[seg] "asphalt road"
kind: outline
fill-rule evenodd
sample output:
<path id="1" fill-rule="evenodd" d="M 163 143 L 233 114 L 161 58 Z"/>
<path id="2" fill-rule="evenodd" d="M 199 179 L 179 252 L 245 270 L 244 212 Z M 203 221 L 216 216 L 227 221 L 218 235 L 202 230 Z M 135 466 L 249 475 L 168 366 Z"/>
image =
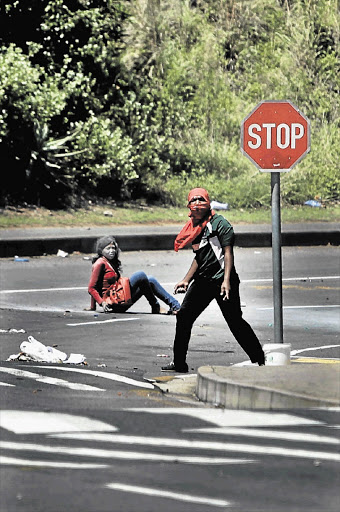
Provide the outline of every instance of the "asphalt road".
<path id="1" fill-rule="evenodd" d="M 150 371 L 162 365 L 156 354 L 164 353 L 171 354 L 175 317 L 151 316 L 149 305 L 143 298 L 125 314 L 108 316 L 98 310 L 98 316 L 82 310 L 90 304 L 87 288 L 92 263 L 81 255 L 74 255 L 68 258 L 52 257 L 31 258 L 29 262 L 23 263 L 6 260 L 1 260 L 1 283 L 0 306 L 3 310 L 3 324 L 5 328 L 22 328 L 45 344 L 58 344 L 58 348 L 66 352 L 83 352 L 90 361 L 112 364 L 124 361 L 127 372 L 137 366 L 143 371 Z M 337 246 L 302 248 L 283 248 L 283 271 L 284 341 L 292 344 L 292 349 L 334 344 L 339 338 L 339 255 Z M 250 322 L 262 343 L 273 342 L 273 329 L 271 249 L 236 249 L 236 266 L 241 279 L 241 299 L 244 304 L 244 316 Z M 190 351 L 189 363 L 195 368 L 204 364 L 232 364 L 244 360 L 244 355 L 226 328 L 216 304 L 212 303 L 198 320 L 194 328 Z M 139 253 L 122 253 L 123 272 L 126 276 L 140 269 L 154 275 L 170 292 L 178 280 L 182 278 L 191 262 L 192 256 L 190 250 L 179 253 L 151 251 Z M 3 337 L 9 345 L 7 350 L 15 352 L 23 336 L 13 335 Z M 336 357 L 335 351 L 329 351 L 329 357 Z M 138 352 L 143 349 L 140 359 Z M 113 345 L 115 353 L 112 358 Z"/>
<path id="2" fill-rule="evenodd" d="M 86 288 L 91 268 L 90 262 L 80 254 L 68 258 L 44 257 L 21 263 L 6 259 L 1 261 L 1 359 L 0 372 L 2 412 L 0 417 L 1 435 L 1 511 L 100 512 L 204 511 L 218 509 L 241 511 L 306 511 L 331 512 L 339 510 L 339 464 L 337 460 L 338 411 L 310 410 L 266 412 L 228 411 L 212 408 L 191 400 L 181 400 L 159 393 L 143 377 L 159 375 L 161 365 L 170 360 L 175 318 L 149 314 L 149 305 L 142 298 L 127 314 L 111 315 L 82 311 L 90 303 Z M 339 259 L 336 247 L 283 248 L 284 338 L 299 355 L 319 360 L 338 357 L 338 348 L 326 348 L 339 343 Z M 271 272 L 271 249 L 236 249 L 236 263 L 242 282 L 241 294 L 244 314 L 263 343 L 273 341 L 273 322 Z M 226 328 L 217 308 L 213 303 L 198 320 L 194 328 L 189 354 L 191 372 L 206 364 L 234 364 L 247 359 Z M 179 254 L 153 251 L 121 254 L 125 276 L 140 268 L 155 276 L 170 290 L 175 282 L 183 277 L 192 257 L 189 250 Z M 19 352 L 19 345 L 29 335 L 64 352 L 85 353 L 88 366 L 54 365 L 5 361 L 9 355 Z M 9 329 L 23 329 L 26 333 L 14 332 Z"/>

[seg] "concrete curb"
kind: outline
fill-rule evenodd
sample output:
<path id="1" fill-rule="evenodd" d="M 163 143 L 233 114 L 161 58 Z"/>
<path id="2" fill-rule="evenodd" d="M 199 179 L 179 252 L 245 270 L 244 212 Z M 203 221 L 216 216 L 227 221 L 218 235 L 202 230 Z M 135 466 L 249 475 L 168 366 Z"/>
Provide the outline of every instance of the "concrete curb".
<path id="1" fill-rule="evenodd" d="M 95 247 L 98 236 L 82 236 L 80 237 L 58 237 L 54 238 L 50 237 L 25 239 L 21 238 L 16 239 L 0 240 L 0 257 L 27 256 L 40 256 L 44 254 L 56 254 L 60 248 L 66 252 L 71 253 L 75 251 L 79 251 L 83 253 L 95 253 Z M 121 250 L 126 251 L 153 250 L 169 250 L 173 249 L 174 236 L 154 234 L 150 235 L 145 234 L 141 235 L 123 235 L 117 236 L 117 241 Z"/>
<path id="2" fill-rule="evenodd" d="M 313 388 L 307 391 L 301 388 L 291 392 L 288 385 L 286 390 L 279 386 L 275 387 L 275 373 L 279 373 L 281 368 L 290 368 L 290 373 L 299 373 L 302 368 L 298 366 L 294 368 L 290 366 L 286 367 L 269 367 L 264 367 L 268 374 L 268 384 L 256 384 L 256 376 L 263 374 L 263 367 L 238 368 L 238 374 L 235 375 L 235 367 L 218 367 L 207 366 L 198 368 L 196 386 L 196 395 L 199 400 L 230 409 L 262 409 L 303 408 L 338 407 L 340 403 L 339 397 L 330 398 L 319 396 Z M 339 383 L 339 368 L 335 368 L 329 378 Z M 244 377 L 245 369 L 248 373 L 247 379 L 242 379 L 241 371 Z M 327 390 L 327 383 L 323 383 L 323 388 Z M 253 377 L 254 383 L 249 382 L 249 378 Z M 317 365 L 313 365 L 316 371 Z"/>
<path id="3" fill-rule="evenodd" d="M 179 396 L 187 398 L 196 402 L 199 402 L 195 394 L 196 384 L 196 374 L 187 374 L 185 375 L 179 375 L 162 377 L 158 377 L 148 378 L 144 376 L 144 379 L 153 384 L 157 389 L 166 394 Z"/>
<path id="4" fill-rule="evenodd" d="M 95 252 L 95 246 L 98 236 L 64 236 L 50 237 L 43 236 L 34 238 L 24 238 L 24 237 L 0 239 L 0 257 L 29 256 L 40 256 L 46 254 L 56 254 L 59 249 L 71 253 L 75 251 L 79 251 L 83 253 L 91 253 Z M 124 251 L 161 250 L 172 250 L 175 237 L 177 233 L 165 233 L 137 234 L 118 234 L 117 238 L 120 248 Z M 328 230 L 302 231 L 288 231 L 282 233 L 282 246 L 292 246 L 339 245 L 340 241 L 339 230 L 333 229 Z M 271 247 L 271 232 L 264 232 L 244 231 L 236 234 L 235 241 L 235 245 L 239 247 Z"/>

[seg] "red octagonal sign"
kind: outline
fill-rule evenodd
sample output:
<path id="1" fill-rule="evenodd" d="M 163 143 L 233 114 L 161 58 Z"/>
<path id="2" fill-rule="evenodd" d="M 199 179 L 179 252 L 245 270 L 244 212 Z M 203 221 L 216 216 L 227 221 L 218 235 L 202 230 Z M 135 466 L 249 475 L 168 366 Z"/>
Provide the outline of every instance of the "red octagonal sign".
<path id="1" fill-rule="evenodd" d="M 241 147 L 242 153 L 254 163 L 261 171 L 276 172 L 288 171 L 304 157 L 310 150 L 310 124 L 308 119 L 289 101 L 263 101 L 257 105 L 253 111 L 243 120 L 241 127 Z"/>

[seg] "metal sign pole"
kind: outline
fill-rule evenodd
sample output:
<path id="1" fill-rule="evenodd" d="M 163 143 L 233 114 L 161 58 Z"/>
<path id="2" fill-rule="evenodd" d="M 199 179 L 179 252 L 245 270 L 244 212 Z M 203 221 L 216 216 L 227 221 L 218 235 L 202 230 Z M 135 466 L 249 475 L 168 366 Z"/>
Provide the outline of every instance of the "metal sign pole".
<path id="1" fill-rule="evenodd" d="M 271 172 L 271 189 L 272 211 L 272 255 L 273 277 L 273 291 L 274 313 L 274 339 L 275 343 L 283 343 L 283 325 L 282 302 L 282 266 L 281 243 L 281 221 L 280 198 L 280 172 Z"/>
<path id="2" fill-rule="evenodd" d="M 280 171 L 290 171 L 310 150 L 310 122 L 293 103 L 287 100 L 269 100 L 260 102 L 243 120 L 241 126 L 241 151 L 261 172 L 271 172 L 272 227 L 272 254 L 273 276 L 274 326 L 274 339 L 276 344 L 283 344 L 282 282 L 281 230 L 280 191 Z"/>

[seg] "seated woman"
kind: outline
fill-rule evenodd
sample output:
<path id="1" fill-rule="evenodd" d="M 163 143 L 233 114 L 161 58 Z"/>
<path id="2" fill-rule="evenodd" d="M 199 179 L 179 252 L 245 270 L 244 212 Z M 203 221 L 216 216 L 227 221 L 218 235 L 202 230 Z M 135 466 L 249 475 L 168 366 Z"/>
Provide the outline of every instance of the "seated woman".
<path id="1" fill-rule="evenodd" d="M 117 305 L 113 304 L 107 299 L 108 293 L 121 275 L 121 263 L 119 259 L 119 247 L 113 235 L 100 238 L 97 242 L 97 254 L 93 259 L 92 273 L 88 287 L 88 291 L 91 296 L 91 310 L 95 310 L 98 303 L 103 308 L 104 312 L 125 312 L 138 300 L 144 295 L 149 302 L 152 314 L 176 314 L 180 307 L 180 303 L 162 287 L 158 281 L 152 276 L 148 276 L 142 271 L 138 271 L 131 275 L 129 279 L 130 283 L 131 301 L 129 304 Z M 160 306 L 157 297 L 170 307 L 168 312 Z"/>

